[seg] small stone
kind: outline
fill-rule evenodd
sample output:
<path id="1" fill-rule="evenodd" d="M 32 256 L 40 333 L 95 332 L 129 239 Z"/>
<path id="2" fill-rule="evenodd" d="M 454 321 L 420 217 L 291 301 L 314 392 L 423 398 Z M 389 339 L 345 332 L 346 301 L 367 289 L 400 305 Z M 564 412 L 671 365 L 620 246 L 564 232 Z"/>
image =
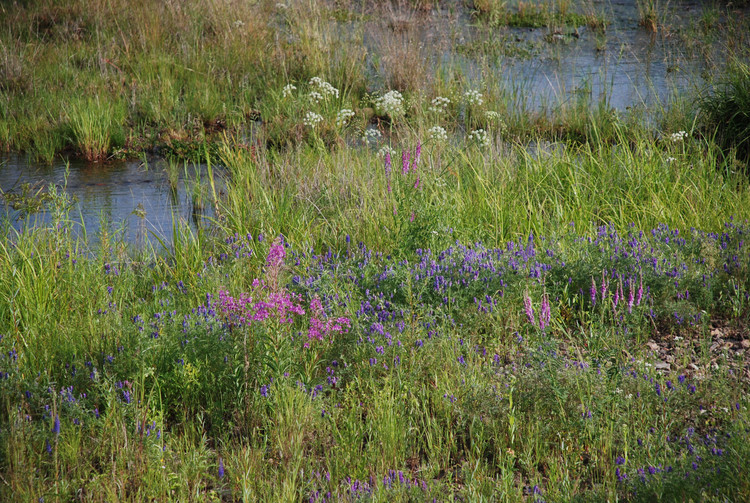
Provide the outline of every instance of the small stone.
<path id="1" fill-rule="evenodd" d="M 691 369 L 695 371 L 698 371 L 699 369 L 700 368 L 696 365 L 697 364 L 691 363 L 687 366 Z"/>
<path id="2" fill-rule="evenodd" d="M 669 363 L 665 362 L 657 362 L 654 366 L 654 368 L 658 371 L 668 371 L 671 369 L 671 365 Z"/>
<path id="3" fill-rule="evenodd" d="M 657 351 L 660 349 L 658 345 L 654 341 L 650 340 L 645 344 L 649 347 L 649 349 L 656 352 Z"/>
<path id="4" fill-rule="evenodd" d="M 750 348 L 750 339 L 746 339 L 741 341 L 741 347 L 746 349 Z"/>

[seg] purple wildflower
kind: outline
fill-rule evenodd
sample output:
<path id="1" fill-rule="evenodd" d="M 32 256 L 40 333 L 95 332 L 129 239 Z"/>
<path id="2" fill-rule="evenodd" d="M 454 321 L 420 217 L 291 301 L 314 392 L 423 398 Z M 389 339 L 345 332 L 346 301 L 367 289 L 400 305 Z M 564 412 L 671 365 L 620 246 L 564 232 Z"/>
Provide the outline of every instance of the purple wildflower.
<path id="1" fill-rule="evenodd" d="M 524 295 L 524 306 L 526 315 L 529 322 L 529 323 L 534 324 L 535 322 L 534 313 L 531 299 L 528 295 Z"/>
<path id="2" fill-rule="evenodd" d="M 218 474 L 218 478 L 222 480 L 225 475 L 225 469 L 223 461 L 223 458 L 220 457 L 219 459 Z"/>
<path id="3" fill-rule="evenodd" d="M 543 332 L 549 324 L 551 319 L 551 315 L 549 299 L 546 293 L 542 296 L 542 301 L 539 318 L 539 327 Z"/>
<path id="4" fill-rule="evenodd" d="M 596 306 L 596 301 L 597 287 L 594 279 L 592 277 L 592 282 L 590 290 L 590 295 L 592 306 Z"/>
<path id="5" fill-rule="evenodd" d="M 639 306 L 641 302 L 643 295 L 643 288 L 642 275 L 640 278 L 639 287 L 637 293 L 636 302 L 636 306 Z"/>
<path id="6" fill-rule="evenodd" d="M 628 306 L 628 313 L 632 313 L 632 309 L 634 305 L 635 298 L 634 297 L 634 284 L 632 280 L 631 279 L 629 287 Z"/>

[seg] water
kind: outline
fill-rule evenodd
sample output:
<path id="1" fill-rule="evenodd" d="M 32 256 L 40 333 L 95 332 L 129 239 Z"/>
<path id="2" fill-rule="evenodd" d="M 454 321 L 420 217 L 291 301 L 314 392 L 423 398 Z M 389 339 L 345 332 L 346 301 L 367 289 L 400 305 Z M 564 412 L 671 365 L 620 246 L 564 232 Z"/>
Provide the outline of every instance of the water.
<path id="1" fill-rule="evenodd" d="M 374 19 L 365 22 L 364 41 L 370 55 L 373 77 L 387 81 L 388 72 L 374 62 L 384 60 L 387 49 L 402 44 L 420 53 L 418 58 L 430 67 L 428 74 L 440 67 L 447 68 L 480 90 L 483 83 L 497 81 L 519 98 L 517 103 L 530 111 L 553 110 L 583 96 L 590 103 L 603 103 L 610 108 L 621 112 L 638 107 L 649 111 L 666 106 L 675 95 L 696 91 L 704 84 L 701 74 L 707 71 L 706 62 L 685 45 L 685 39 L 701 18 L 704 4 L 693 0 L 662 2 L 661 9 L 667 9 L 669 26 L 653 34 L 640 25 L 640 16 L 636 0 L 593 0 L 593 10 L 609 21 L 605 35 L 585 26 L 563 28 L 556 31 L 549 28 L 486 27 L 472 18 L 467 9 L 444 8 L 425 13 L 405 7 L 399 10 L 387 9 Z M 503 47 L 497 55 L 481 58 L 470 52 L 454 49 L 494 39 L 502 40 Z"/>
<path id="2" fill-rule="evenodd" d="M 111 232 L 118 232 L 126 243 L 142 245 L 148 240 L 157 247 L 160 240 L 169 247 L 172 239 L 173 224 L 187 225 L 193 230 L 209 224 L 213 214 L 206 166 L 180 165 L 177 169 L 176 183 L 173 189 L 168 177 L 165 162 L 157 160 L 147 163 L 140 161 L 127 161 L 102 164 L 59 160 L 51 166 L 36 165 L 22 155 L 11 155 L 0 160 L 0 189 L 7 194 L 21 194 L 24 184 L 30 184 L 32 193 L 47 191 L 51 184 L 64 190 L 75 203 L 69 214 L 77 232 L 85 231 L 90 241 L 95 243 L 103 225 Z M 0 218 L 7 218 L 17 230 L 28 224 L 50 223 L 51 215 L 45 211 L 25 216 L 23 210 L 13 209 L 6 201 L 0 205 Z M 215 175 L 215 180 L 221 188 L 221 180 Z M 200 198 L 195 198 L 193 194 L 200 194 Z"/>
<path id="3" fill-rule="evenodd" d="M 425 12 L 412 9 L 406 1 L 402 7 L 386 8 L 360 21 L 330 22 L 346 38 L 361 29 L 369 61 L 369 74 L 373 87 L 385 89 L 389 70 L 376 62 L 387 60 L 388 51 L 417 51 L 415 62 L 426 64 L 424 75 L 433 75 L 438 71 L 460 77 L 470 87 L 481 89 L 482 82 L 495 81 L 502 83 L 525 110 L 554 110 L 575 103 L 602 104 L 619 112 L 639 107 L 651 114 L 665 108 L 674 96 L 693 92 L 703 84 L 702 73 L 708 71 L 707 62 L 684 45 L 685 39 L 678 36 L 679 30 L 695 25 L 702 15 L 702 4 L 694 0 L 668 3 L 670 31 L 652 34 L 639 25 L 640 16 L 635 0 L 594 0 L 593 7 L 610 21 L 605 36 L 586 27 L 570 28 L 555 32 L 547 28 L 488 28 L 474 21 L 464 2 L 442 2 L 442 9 Z M 26 182 L 36 189 L 53 184 L 64 189 L 77 203 L 71 215 L 93 242 L 104 224 L 108 230 L 121 232 L 125 242 L 142 245 L 145 241 L 171 243 L 173 223 L 185 224 L 194 230 L 211 223 L 212 207 L 204 166 L 179 168 L 170 181 L 163 161 L 90 164 L 79 161 L 57 161 L 50 167 L 35 164 L 23 156 L 12 155 L 0 160 L 0 190 L 18 194 Z M 49 222 L 49 215 L 42 214 L 24 218 L 20 211 L 0 205 L 0 216 L 7 216 L 17 230 L 34 219 Z M 501 39 L 498 53 L 490 57 L 455 48 Z M 351 146 L 362 145 L 358 138 Z M 717 39 L 717 49 L 724 43 Z"/>

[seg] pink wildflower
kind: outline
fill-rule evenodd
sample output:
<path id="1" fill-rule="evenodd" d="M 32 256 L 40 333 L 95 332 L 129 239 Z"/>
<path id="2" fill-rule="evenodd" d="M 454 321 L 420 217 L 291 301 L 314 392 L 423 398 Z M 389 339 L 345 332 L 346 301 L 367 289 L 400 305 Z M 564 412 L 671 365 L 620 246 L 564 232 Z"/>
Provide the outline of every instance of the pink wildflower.
<path id="1" fill-rule="evenodd" d="M 539 321 L 539 327 L 543 332 L 549 324 L 551 319 L 551 311 L 550 306 L 549 299 L 546 293 L 543 296 L 540 310 Z"/>
<path id="2" fill-rule="evenodd" d="M 311 314 L 308 332 L 308 338 L 322 341 L 327 338 L 332 338 L 333 333 L 346 333 L 350 327 L 350 319 L 342 317 L 331 319 L 325 319 L 326 315 L 320 300 L 316 297 L 310 301 L 310 310 Z M 310 347 L 306 343 L 306 347 Z"/>
<path id="3" fill-rule="evenodd" d="M 534 313 L 532 305 L 532 301 L 528 295 L 524 295 L 524 306 L 526 315 L 528 320 L 531 324 L 535 323 Z"/>
<path id="4" fill-rule="evenodd" d="M 592 276 L 592 282 L 590 290 L 590 295 L 592 306 L 596 306 L 596 301 L 597 287 L 595 281 Z"/>
<path id="5" fill-rule="evenodd" d="M 631 277 L 631 281 L 629 283 L 629 287 L 628 308 L 628 313 L 632 313 L 632 309 L 634 304 L 634 281 Z"/>
<path id="6" fill-rule="evenodd" d="M 413 172 L 416 171 L 417 166 L 419 163 L 421 156 L 421 143 L 419 140 L 416 147 L 414 160 L 413 160 L 411 168 Z"/>
<path id="7" fill-rule="evenodd" d="M 636 302 L 636 306 L 639 306 L 641 302 L 643 294 L 643 292 L 642 275 L 640 278 L 638 291 L 637 292 Z"/>

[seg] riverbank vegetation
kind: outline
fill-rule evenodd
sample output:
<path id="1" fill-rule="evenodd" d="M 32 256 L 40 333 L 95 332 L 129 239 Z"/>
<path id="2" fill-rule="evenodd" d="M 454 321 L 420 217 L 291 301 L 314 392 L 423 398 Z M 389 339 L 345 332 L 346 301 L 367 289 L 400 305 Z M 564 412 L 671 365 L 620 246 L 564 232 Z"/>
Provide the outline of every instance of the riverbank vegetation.
<path id="1" fill-rule="evenodd" d="M 746 466 L 750 465 L 750 283 L 747 96 L 746 19 L 724 4 L 664 29 L 670 17 L 661 12 L 654 23 L 663 43 L 691 44 L 704 67 L 721 73 L 668 100 L 619 111 L 584 87 L 554 102 L 540 102 L 524 87 L 495 77 L 499 59 L 547 57 L 581 37 L 606 46 L 612 12 L 597 4 L 551 3 L 536 37 L 518 41 L 507 20 L 527 16 L 523 4 L 414 2 L 67 2 L 4 3 L 0 64 L 0 145 L 46 162 L 76 154 L 105 169 L 118 158 L 164 155 L 167 187 L 190 186 L 193 206 L 212 210 L 196 227 L 175 217 L 170 239 L 153 233 L 132 244 L 106 226 L 88 236 L 63 185 L 1 193 L 4 202 L 22 210 L 22 219 L 0 225 L 0 501 L 746 501 L 750 496 Z M 437 33 L 428 21 L 441 16 L 455 24 Z M 476 38 L 462 38 L 457 31 L 470 21 Z M 633 17 L 634 28 L 648 34 L 652 28 Z"/>

